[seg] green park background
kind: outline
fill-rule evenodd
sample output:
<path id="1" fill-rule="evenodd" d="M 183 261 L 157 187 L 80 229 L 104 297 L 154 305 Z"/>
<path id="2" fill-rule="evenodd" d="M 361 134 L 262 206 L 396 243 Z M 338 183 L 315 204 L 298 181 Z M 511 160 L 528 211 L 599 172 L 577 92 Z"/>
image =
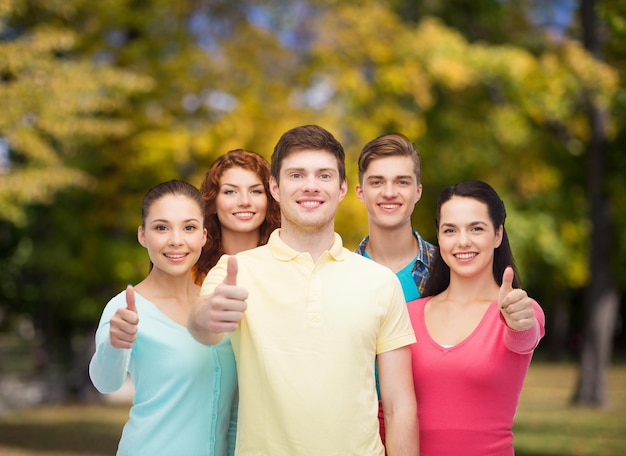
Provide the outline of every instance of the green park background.
<path id="1" fill-rule="evenodd" d="M 252 149 L 268 158 L 281 133 L 297 125 L 318 124 L 333 132 L 346 148 L 349 194 L 340 205 L 335 227 L 350 249 L 367 233 L 367 215 L 354 193 L 357 155 L 364 144 L 382 133 L 401 132 L 413 141 L 422 155 L 424 193 L 412 221 L 424 238 L 435 243 L 434 214 L 437 196 L 442 188 L 466 179 L 484 179 L 497 189 L 508 207 L 507 228 L 525 289 L 544 307 L 548 332 L 536 353 L 515 423 L 521 455 L 626 455 L 626 331 L 624 327 L 626 280 L 626 45 L 626 0 L 427 0 L 417 1 L 265 0 L 0 0 L 0 454 L 112 454 L 129 404 L 110 404 L 94 391 L 87 374 L 95 328 L 105 303 L 129 283 L 137 283 L 148 272 L 149 258 L 136 240 L 143 194 L 154 184 L 177 177 L 198 185 L 215 157 L 234 148 Z"/>

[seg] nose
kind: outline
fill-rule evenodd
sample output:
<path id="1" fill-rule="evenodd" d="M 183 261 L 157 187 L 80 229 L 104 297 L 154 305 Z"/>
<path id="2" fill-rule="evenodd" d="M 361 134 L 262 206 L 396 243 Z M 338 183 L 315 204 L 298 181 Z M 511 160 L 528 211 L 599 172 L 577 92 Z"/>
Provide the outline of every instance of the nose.
<path id="1" fill-rule="evenodd" d="M 238 205 L 241 206 L 248 206 L 250 203 L 250 197 L 249 193 L 244 191 L 239 193 Z"/>
<path id="2" fill-rule="evenodd" d="M 458 239 L 458 245 L 462 246 L 466 246 L 470 244 L 471 243 L 469 235 L 466 230 L 462 230 L 459 232 Z"/>
<path id="3" fill-rule="evenodd" d="M 303 184 L 303 191 L 310 192 L 315 192 L 319 191 L 319 184 L 317 180 L 316 176 L 311 174 L 306 177 Z"/>
<path id="4" fill-rule="evenodd" d="M 391 198 L 395 196 L 396 192 L 395 186 L 393 182 L 386 182 L 383 187 L 383 195 L 388 198 Z"/>
<path id="5" fill-rule="evenodd" d="M 182 235 L 179 230 L 172 230 L 171 229 L 169 238 L 169 242 L 168 242 L 170 246 L 175 246 L 180 245 L 183 243 L 182 239 Z"/>

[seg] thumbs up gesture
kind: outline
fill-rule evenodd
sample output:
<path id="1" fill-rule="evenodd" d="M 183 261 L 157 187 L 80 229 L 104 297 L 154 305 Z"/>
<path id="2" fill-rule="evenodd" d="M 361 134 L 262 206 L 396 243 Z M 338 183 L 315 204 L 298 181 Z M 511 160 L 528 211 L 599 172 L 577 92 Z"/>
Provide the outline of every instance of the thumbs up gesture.
<path id="1" fill-rule="evenodd" d="M 512 286 L 514 275 L 513 269 L 509 266 L 505 270 L 503 274 L 502 284 L 500 288 L 498 300 L 500 310 L 508 326 L 512 329 L 518 331 L 523 331 L 532 327 L 535 321 L 535 317 L 532 300 L 523 289 L 514 289 Z"/>
<path id="2" fill-rule="evenodd" d="M 118 309 L 110 321 L 110 341 L 112 346 L 116 348 L 125 349 L 131 348 L 137 336 L 138 322 L 139 320 L 135 303 L 135 293 L 132 285 L 128 285 L 126 289 L 126 299 L 127 307 Z"/>
<path id="3" fill-rule="evenodd" d="M 196 302 L 190 316 L 189 329 L 194 337 L 201 342 L 207 344 L 215 344 L 220 341 L 224 332 L 231 332 L 237 330 L 239 323 L 243 318 L 243 314 L 247 307 L 246 300 L 249 292 L 244 288 L 237 286 L 238 263 L 235 256 L 228 256 L 226 276 L 222 283 L 217 286 L 212 294 L 207 296 L 201 296 Z"/>

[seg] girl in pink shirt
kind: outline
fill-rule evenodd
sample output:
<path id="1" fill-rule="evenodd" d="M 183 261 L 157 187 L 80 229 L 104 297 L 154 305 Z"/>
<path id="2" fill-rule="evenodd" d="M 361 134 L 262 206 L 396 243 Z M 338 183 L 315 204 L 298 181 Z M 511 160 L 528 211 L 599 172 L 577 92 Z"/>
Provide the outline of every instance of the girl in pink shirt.
<path id="1" fill-rule="evenodd" d="M 413 372 L 418 411 L 421 456 L 506 456 L 514 455 L 512 427 L 522 387 L 534 350 L 544 333 L 545 316 L 540 306 L 519 287 L 514 260 L 504 226 L 506 215 L 504 204 L 492 187 L 482 181 L 467 181 L 445 189 L 439 196 L 436 219 L 439 247 L 423 297 L 407 304 L 418 342 L 412 346 Z"/>

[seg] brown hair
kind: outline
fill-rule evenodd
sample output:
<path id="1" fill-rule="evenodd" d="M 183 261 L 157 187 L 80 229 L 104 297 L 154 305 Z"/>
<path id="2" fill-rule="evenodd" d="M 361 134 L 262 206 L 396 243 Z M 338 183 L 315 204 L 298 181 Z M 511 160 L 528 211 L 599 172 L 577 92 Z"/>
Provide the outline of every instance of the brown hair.
<path id="1" fill-rule="evenodd" d="M 392 133 L 380 136 L 366 144 L 363 148 L 358 159 L 359 179 L 359 183 L 362 184 L 362 179 L 370 164 L 374 160 L 391 156 L 405 156 L 410 157 L 413 161 L 413 167 L 418 186 L 421 182 L 421 165 L 419 152 L 407 137 L 399 133 Z"/>
<path id="2" fill-rule="evenodd" d="M 279 175 L 282 162 L 290 153 L 308 149 L 313 150 L 323 150 L 332 153 L 337 159 L 340 183 L 346 180 L 345 159 L 345 153 L 343 147 L 335 137 L 328 131 L 323 128 L 316 125 L 307 125 L 296 127 L 284 133 L 279 140 L 274 149 L 271 159 L 271 174 L 279 185 Z"/>

